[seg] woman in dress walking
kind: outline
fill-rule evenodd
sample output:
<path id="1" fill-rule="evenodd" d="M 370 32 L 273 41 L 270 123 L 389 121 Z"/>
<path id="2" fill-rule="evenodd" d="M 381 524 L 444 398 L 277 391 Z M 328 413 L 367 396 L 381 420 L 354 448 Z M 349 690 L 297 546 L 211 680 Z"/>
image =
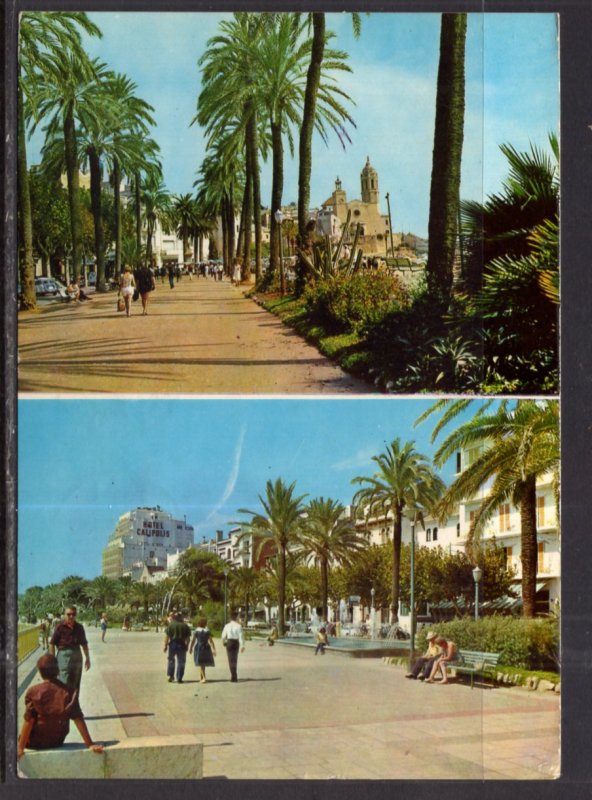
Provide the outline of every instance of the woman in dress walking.
<path id="1" fill-rule="evenodd" d="M 203 617 L 198 619 L 196 629 L 195 629 L 190 643 L 189 652 L 193 652 L 195 665 L 199 667 L 200 671 L 200 683 L 206 683 L 206 667 L 211 667 L 215 666 L 214 657 L 216 653 L 214 641 L 211 633 L 207 626 L 207 619 Z"/>

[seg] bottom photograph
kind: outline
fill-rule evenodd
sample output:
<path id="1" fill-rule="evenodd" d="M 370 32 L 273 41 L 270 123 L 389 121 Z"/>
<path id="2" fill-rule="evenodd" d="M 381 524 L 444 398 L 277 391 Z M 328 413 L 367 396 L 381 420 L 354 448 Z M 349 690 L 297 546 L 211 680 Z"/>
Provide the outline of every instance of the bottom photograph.
<path id="1" fill-rule="evenodd" d="M 18 673 L 14 738 L 18 776 L 30 779 L 292 780 L 296 779 L 551 780 L 560 777 L 560 465 L 558 401 L 538 399 L 161 399 L 20 399 L 18 450 Z"/>

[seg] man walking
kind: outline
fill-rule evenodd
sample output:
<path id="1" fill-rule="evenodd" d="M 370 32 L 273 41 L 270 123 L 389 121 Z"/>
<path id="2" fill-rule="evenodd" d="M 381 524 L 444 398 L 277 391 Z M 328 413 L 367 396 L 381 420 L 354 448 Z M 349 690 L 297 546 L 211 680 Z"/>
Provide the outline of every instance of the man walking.
<path id="1" fill-rule="evenodd" d="M 184 622 L 181 614 L 176 614 L 174 618 L 167 627 L 165 633 L 164 652 L 168 652 L 167 674 L 169 682 L 173 682 L 175 674 L 175 659 L 176 661 L 176 678 L 178 683 L 182 683 L 185 669 L 186 657 L 189 641 L 191 637 L 191 630 L 188 625 Z"/>
<path id="2" fill-rule="evenodd" d="M 231 676 L 231 682 L 237 682 L 237 665 L 239 649 L 243 653 L 245 642 L 243 629 L 238 620 L 238 613 L 235 611 L 231 613 L 231 621 L 224 626 L 221 636 L 222 642 L 226 649 Z"/>
<path id="3" fill-rule="evenodd" d="M 57 660 L 59 667 L 59 679 L 73 692 L 77 692 L 80 698 L 80 687 L 83 663 L 82 661 L 81 648 L 85 656 L 84 666 L 86 670 L 90 669 L 90 656 L 84 627 L 76 621 L 77 611 L 76 607 L 72 606 L 66 609 L 64 622 L 57 625 L 50 640 L 49 653 L 55 656 L 57 648 Z"/>

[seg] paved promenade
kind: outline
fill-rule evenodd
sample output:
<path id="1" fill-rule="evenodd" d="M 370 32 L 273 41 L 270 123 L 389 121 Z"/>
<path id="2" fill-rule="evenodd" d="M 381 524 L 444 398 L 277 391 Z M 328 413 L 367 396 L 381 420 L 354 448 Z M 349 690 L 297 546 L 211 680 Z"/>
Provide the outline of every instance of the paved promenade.
<path id="1" fill-rule="evenodd" d="M 369 393 L 370 386 L 347 375 L 271 314 L 244 296 L 244 287 L 235 287 L 228 282 L 184 277 L 173 289 L 157 280 L 156 289 L 150 296 L 148 316 L 142 316 L 140 300 L 134 303 L 130 317 L 116 311 L 116 293 L 94 294 L 88 302 L 44 305 L 37 311 L 19 313 L 19 392 L 86 392 L 208 394 L 334 394 Z"/>
<path id="2" fill-rule="evenodd" d="M 358 659 L 332 653 L 315 657 L 313 649 L 278 645 L 270 647 L 253 639 L 239 657 L 238 684 L 230 683 L 225 650 L 218 641 L 216 667 L 208 670 L 209 683 L 199 684 L 197 667 L 189 659 L 184 684 L 168 684 L 162 633 L 109 630 L 104 645 L 96 629 L 87 627 L 93 668 L 82 676 L 81 704 L 94 740 L 114 743 L 131 737 L 197 734 L 204 745 L 204 779 L 533 779 L 552 779 L 559 774 L 559 697 L 553 693 L 528 692 L 523 690 L 451 684 L 442 686 L 406 680 L 402 669 L 382 663 L 382 659 Z M 19 721 L 22 717 L 23 683 L 31 673 L 39 651 L 19 667 Z M 79 735 L 73 726 L 68 741 L 79 742 Z"/>

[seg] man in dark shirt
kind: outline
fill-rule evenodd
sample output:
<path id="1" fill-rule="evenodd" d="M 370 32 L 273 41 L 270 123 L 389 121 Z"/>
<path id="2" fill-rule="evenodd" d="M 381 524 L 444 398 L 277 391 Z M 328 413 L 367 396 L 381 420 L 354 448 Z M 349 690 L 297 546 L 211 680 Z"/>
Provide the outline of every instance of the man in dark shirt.
<path id="1" fill-rule="evenodd" d="M 185 669 L 186 655 L 191 634 L 191 630 L 188 625 L 184 623 L 181 615 L 177 614 L 167 627 L 165 633 L 164 652 L 168 651 L 167 674 L 169 682 L 173 682 L 175 674 L 175 658 L 176 660 L 176 675 L 178 683 L 182 683 Z"/>
<path id="2" fill-rule="evenodd" d="M 78 698 L 80 695 L 80 687 L 82 671 L 82 661 L 81 648 L 85 656 L 85 670 L 90 669 L 90 659 L 88 645 L 85 633 L 84 627 L 75 621 L 77 612 L 76 607 L 68 607 L 65 614 L 65 622 L 58 624 L 50 640 L 49 653 L 55 656 L 57 648 L 57 659 L 59 667 L 59 678 L 72 692 L 76 691 Z"/>
<path id="3" fill-rule="evenodd" d="M 81 735 L 85 745 L 95 753 L 103 753 L 103 745 L 95 744 L 92 740 L 79 705 L 76 692 L 72 693 L 57 677 L 60 672 L 56 656 L 46 654 L 37 661 L 37 667 L 43 682 L 30 688 L 25 695 L 25 710 L 23 726 L 19 737 L 17 757 L 21 758 L 26 748 L 44 749 L 62 746 L 69 732 L 69 721 L 73 720 Z"/>

